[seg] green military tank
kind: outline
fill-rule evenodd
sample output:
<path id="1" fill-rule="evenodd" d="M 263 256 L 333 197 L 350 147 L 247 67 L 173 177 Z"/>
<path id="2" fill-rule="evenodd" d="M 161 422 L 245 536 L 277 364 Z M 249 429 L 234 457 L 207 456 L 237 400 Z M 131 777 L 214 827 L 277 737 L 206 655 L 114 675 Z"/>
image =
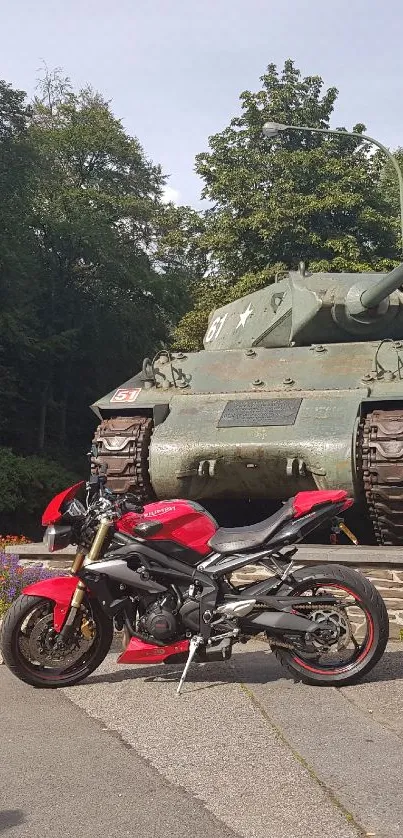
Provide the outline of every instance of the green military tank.
<path id="1" fill-rule="evenodd" d="M 109 484 L 117 492 L 133 491 L 145 499 L 185 497 L 208 505 L 220 500 L 282 501 L 301 491 L 317 488 L 343 488 L 360 500 L 369 538 L 386 545 L 403 543 L 403 264 L 386 274 L 308 273 L 301 262 L 298 271 L 288 273 L 273 284 L 214 311 L 210 317 L 202 351 L 195 353 L 161 351 L 153 360 L 144 359 L 143 370 L 92 406 L 101 421 L 94 437 L 99 459 L 108 465 Z"/>

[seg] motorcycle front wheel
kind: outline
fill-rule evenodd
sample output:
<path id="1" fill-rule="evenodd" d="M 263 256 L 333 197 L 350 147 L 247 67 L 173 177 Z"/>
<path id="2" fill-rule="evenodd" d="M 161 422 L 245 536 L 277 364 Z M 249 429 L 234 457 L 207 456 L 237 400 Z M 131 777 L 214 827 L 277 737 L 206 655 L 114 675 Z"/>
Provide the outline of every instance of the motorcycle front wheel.
<path id="1" fill-rule="evenodd" d="M 71 686 L 83 680 L 99 666 L 110 649 L 113 638 L 113 622 L 105 616 L 96 600 L 85 599 L 80 621 L 67 644 L 60 644 L 59 637 L 53 626 L 53 616 L 54 602 L 46 598 L 21 595 L 6 612 L 1 631 L 1 649 L 5 663 L 13 674 L 21 680 L 33 686 L 43 688 L 53 688 Z"/>
<path id="2" fill-rule="evenodd" d="M 302 643 L 295 649 L 275 645 L 271 637 L 272 648 L 280 662 L 293 676 L 294 680 L 317 686 L 342 686 L 355 682 L 369 672 L 382 657 L 389 637 L 389 623 L 387 610 L 384 601 L 372 583 L 358 572 L 340 565 L 321 565 L 296 571 L 293 575 L 295 582 L 287 592 L 291 596 L 307 596 L 307 607 L 296 607 L 296 612 L 313 620 L 317 623 L 330 621 L 337 634 L 337 641 L 322 649 L 319 643 L 312 643 L 307 640 L 306 647 Z M 336 606 L 315 607 L 314 598 L 321 595 L 330 595 L 339 601 Z"/>

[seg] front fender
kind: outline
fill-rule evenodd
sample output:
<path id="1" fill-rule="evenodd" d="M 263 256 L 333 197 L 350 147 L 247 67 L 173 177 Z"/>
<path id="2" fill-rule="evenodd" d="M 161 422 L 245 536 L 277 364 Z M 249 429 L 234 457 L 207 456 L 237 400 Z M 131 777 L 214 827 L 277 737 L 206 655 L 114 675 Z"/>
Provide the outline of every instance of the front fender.
<path id="1" fill-rule="evenodd" d="M 54 608 L 54 627 L 57 632 L 61 631 L 70 605 L 73 594 L 77 586 L 78 580 L 75 576 L 61 576 L 40 581 L 32 584 L 24 588 L 22 592 L 24 595 L 41 597 L 52 600 L 55 603 Z"/>

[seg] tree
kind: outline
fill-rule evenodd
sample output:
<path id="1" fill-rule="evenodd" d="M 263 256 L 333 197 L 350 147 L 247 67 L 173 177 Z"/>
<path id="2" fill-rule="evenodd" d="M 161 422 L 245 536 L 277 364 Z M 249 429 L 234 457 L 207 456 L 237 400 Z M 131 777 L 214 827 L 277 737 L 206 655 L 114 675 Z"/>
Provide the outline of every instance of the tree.
<path id="1" fill-rule="evenodd" d="M 233 299 L 234 285 L 246 293 L 271 280 L 275 266 L 294 269 L 303 258 L 313 270 L 351 271 L 388 269 L 398 257 L 399 248 L 394 208 L 378 188 L 382 167 L 379 156 L 370 154 L 368 145 L 359 139 L 287 131 L 268 141 L 261 135 L 264 121 L 327 128 L 337 96 L 337 88 L 323 89 L 323 80 L 317 76 L 304 77 L 289 59 L 280 73 L 272 63 L 261 78 L 262 86 L 257 93 L 246 91 L 241 94 L 241 115 L 234 118 L 226 129 L 209 140 L 210 151 L 197 155 L 196 170 L 204 181 L 203 196 L 213 203 L 205 215 L 206 230 L 200 242 L 209 258 L 211 276 L 216 277 L 217 287 L 226 287 L 225 300 Z M 196 288 L 195 303 L 200 325 L 198 332 L 204 331 L 208 313 L 202 302 L 206 290 L 203 284 L 199 292 Z M 176 340 L 186 348 L 186 330 L 181 322 L 176 333 Z M 359 123 L 353 130 L 363 132 L 365 127 Z M 186 315 L 185 325 L 191 316 Z"/>
<path id="2" fill-rule="evenodd" d="M 60 71 L 45 72 L 35 101 L 28 107 L 25 94 L 0 81 L 0 423 L 5 473 L 0 501 L 1 522 L 22 520 L 38 511 L 34 495 L 40 503 L 58 485 L 70 478 L 64 470 L 83 472 L 95 418 L 88 407 L 96 398 L 121 383 L 141 367 L 142 359 L 167 343 L 175 323 L 188 306 L 186 262 L 192 246 L 186 232 L 192 222 L 192 211 L 182 213 L 180 238 L 177 229 L 180 210 L 163 204 L 161 197 L 165 179 L 159 167 L 148 160 L 138 140 L 128 135 L 103 98 L 89 87 L 76 92 Z"/>
<path id="3" fill-rule="evenodd" d="M 208 268 L 208 258 L 203 242 L 203 237 L 205 230 L 205 220 L 203 214 L 187 206 L 176 206 L 172 203 L 160 207 L 156 220 L 158 238 L 155 256 L 157 262 L 160 262 L 165 270 L 178 271 L 183 273 L 188 281 L 199 280 L 206 272 Z"/>
<path id="4" fill-rule="evenodd" d="M 395 169 L 385 157 L 384 152 L 378 151 L 377 155 L 380 172 L 379 182 L 378 186 L 382 200 L 386 201 L 393 219 L 396 238 L 399 243 L 399 248 L 401 253 L 401 234 L 400 201 L 399 188 Z M 403 172 L 403 148 L 399 148 L 393 152 L 402 172 Z"/>
<path id="5" fill-rule="evenodd" d="M 25 399 L 24 392 L 25 368 L 30 358 L 35 337 L 37 325 L 32 307 L 33 290 L 31 280 L 36 264 L 36 245 L 34 233 L 30 227 L 30 214 L 34 190 L 34 153 L 28 137 L 31 109 L 26 105 L 24 92 L 12 89 L 5 81 L 0 81 L 0 428 L 3 442 L 11 442 L 10 431 L 18 425 L 19 414 L 24 407 Z"/>
<path id="6" fill-rule="evenodd" d="M 83 444 L 83 434 L 76 430 L 82 426 L 88 440 L 90 415 L 87 406 L 93 399 L 133 373 L 146 355 L 167 339 L 171 325 L 185 308 L 183 276 L 155 261 L 156 222 L 162 211 L 161 194 L 165 180 L 159 168 L 148 161 L 137 139 L 128 136 L 101 96 L 88 87 L 76 93 L 72 90 L 69 80 L 57 72 L 45 75 L 33 107 L 33 118 L 30 134 L 37 160 L 37 184 L 32 222 L 38 247 L 39 271 L 37 280 L 36 315 L 41 327 L 32 361 L 31 378 L 39 392 L 39 402 L 36 406 L 37 450 L 41 451 L 65 444 L 68 436 L 74 446 Z"/>

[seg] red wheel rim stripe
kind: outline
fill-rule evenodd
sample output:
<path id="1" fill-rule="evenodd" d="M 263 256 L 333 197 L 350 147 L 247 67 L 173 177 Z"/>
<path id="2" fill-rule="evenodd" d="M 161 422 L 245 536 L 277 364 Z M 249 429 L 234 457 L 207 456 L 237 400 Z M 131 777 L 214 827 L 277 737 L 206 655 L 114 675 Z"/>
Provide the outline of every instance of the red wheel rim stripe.
<path id="1" fill-rule="evenodd" d="M 368 653 L 372 645 L 374 637 L 374 624 L 371 616 L 367 609 L 363 608 L 365 614 L 369 625 L 369 635 L 367 643 L 364 649 L 356 661 L 343 667 L 339 667 L 332 670 L 324 669 L 319 669 L 311 666 L 301 659 L 295 656 L 292 657 L 298 665 L 312 673 L 326 675 L 342 674 L 358 664 Z M 352 596 L 356 602 L 361 602 L 361 599 L 349 589 L 335 584 L 327 584 L 325 588 L 337 588 L 345 591 Z"/>

